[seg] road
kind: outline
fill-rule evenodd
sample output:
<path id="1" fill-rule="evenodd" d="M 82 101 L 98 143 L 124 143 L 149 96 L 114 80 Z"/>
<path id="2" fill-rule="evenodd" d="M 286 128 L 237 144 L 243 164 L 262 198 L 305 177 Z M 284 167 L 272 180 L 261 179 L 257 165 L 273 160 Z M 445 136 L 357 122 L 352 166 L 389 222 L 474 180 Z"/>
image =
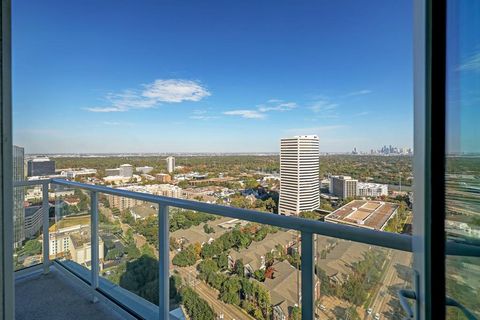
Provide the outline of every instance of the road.
<path id="1" fill-rule="evenodd" d="M 399 299 L 394 295 L 389 292 L 389 287 L 394 286 L 405 286 L 405 281 L 400 278 L 395 267 L 398 264 L 409 267 L 411 259 L 411 253 L 407 252 L 393 250 L 391 254 L 391 258 L 388 263 L 386 272 L 380 288 L 372 304 L 373 314 L 378 313 L 383 317 L 380 319 L 386 319 L 386 314 L 391 313 L 391 308 L 389 304 L 392 299 Z M 385 294 L 381 294 L 382 291 Z"/>
<path id="2" fill-rule="evenodd" d="M 254 319 L 244 312 L 235 306 L 223 303 L 222 301 L 218 299 L 218 291 L 210 287 L 202 281 L 196 279 L 197 272 L 195 266 L 187 267 L 174 267 L 170 265 L 171 272 L 173 272 L 173 269 L 177 270 L 186 283 L 187 283 L 212 307 L 217 315 L 224 315 L 223 320 L 231 320 Z"/>

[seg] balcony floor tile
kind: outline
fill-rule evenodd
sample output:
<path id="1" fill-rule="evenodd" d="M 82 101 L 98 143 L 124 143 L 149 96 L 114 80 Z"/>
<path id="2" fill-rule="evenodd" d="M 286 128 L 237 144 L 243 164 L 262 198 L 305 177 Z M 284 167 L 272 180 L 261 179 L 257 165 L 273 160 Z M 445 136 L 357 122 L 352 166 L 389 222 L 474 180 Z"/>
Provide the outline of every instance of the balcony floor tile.
<path id="1" fill-rule="evenodd" d="M 41 320 L 45 319 L 52 320 L 78 319 L 99 320 L 110 320 L 123 319 L 120 315 L 103 303 L 92 303 L 88 291 L 79 284 L 68 278 L 53 267 L 51 271 L 47 276 L 40 273 L 35 273 L 16 280 L 15 287 L 15 296 L 16 320 L 32 319 Z"/>

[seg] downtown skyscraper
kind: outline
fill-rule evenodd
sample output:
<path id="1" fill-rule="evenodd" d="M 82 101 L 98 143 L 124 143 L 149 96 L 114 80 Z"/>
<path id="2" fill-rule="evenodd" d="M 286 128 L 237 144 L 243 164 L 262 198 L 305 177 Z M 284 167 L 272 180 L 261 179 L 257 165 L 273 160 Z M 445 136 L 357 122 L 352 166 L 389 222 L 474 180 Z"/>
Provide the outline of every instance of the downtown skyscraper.
<path id="1" fill-rule="evenodd" d="M 319 161 L 319 140 L 317 135 L 302 135 L 281 139 L 280 158 L 280 173 L 281 177 L 280 188 L 279 214 L 286 215 L 297 215 L 303 211 L 311 211 L 319 208 L 320 202 Z"/>

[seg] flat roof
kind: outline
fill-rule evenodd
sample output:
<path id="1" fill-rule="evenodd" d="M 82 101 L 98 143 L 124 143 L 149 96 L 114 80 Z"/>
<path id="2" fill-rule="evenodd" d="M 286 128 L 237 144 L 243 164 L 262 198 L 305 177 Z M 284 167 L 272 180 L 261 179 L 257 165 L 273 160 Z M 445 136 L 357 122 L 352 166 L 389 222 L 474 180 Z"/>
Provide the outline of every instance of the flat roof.
<path id="1" fill-rule="evenodd" d="M 325 217 L 325 221 L 337 223 L 342 223 L 378 230 L 383 230 L 387 222 L 396 212 L 399 206 L 398 204 L 380 201 L 358 200 L 354 200 L 329 214 Z"/>

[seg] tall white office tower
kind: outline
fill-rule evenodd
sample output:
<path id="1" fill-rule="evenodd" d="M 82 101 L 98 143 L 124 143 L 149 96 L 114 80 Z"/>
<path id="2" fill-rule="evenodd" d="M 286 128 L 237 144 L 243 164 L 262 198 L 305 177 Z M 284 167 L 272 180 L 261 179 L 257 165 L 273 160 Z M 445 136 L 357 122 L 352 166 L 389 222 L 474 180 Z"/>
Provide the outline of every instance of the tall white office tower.
<path id="1" fill-rule="evenodd" d="M 24 187 L 16 187 L 13 191 L 13 214 L 14 236 L 14 248 L 20 247 L 22 243 L 25 239 L 25 215 L 24 202 L 25 198 L 24 193 Z M 24 172 L 24 165 L 25 167 L 24 158 L 24 148 L 16 146 L 13 146 L 13 181 L 21 181 L 25 179 Z"/>
<path id="2" fill-rule="evenodd" d="M 319 140 L 317 135 L 304 135 L 281 139 L 280 164 L 280 173 L 281 177 L 280 188 L 279 213 L 285 215 L 297 215 L 303 211 L 311 211 L 319 208 L 320 202 L 319 162 Z"/>
<path id="3" fill-rule="evenodd" d="M 167 169 L 168 173 L 173 173 L 175 169 L 175 158 L 172 156 L 170 156 L 166 158 L 167 165 Z"/>

